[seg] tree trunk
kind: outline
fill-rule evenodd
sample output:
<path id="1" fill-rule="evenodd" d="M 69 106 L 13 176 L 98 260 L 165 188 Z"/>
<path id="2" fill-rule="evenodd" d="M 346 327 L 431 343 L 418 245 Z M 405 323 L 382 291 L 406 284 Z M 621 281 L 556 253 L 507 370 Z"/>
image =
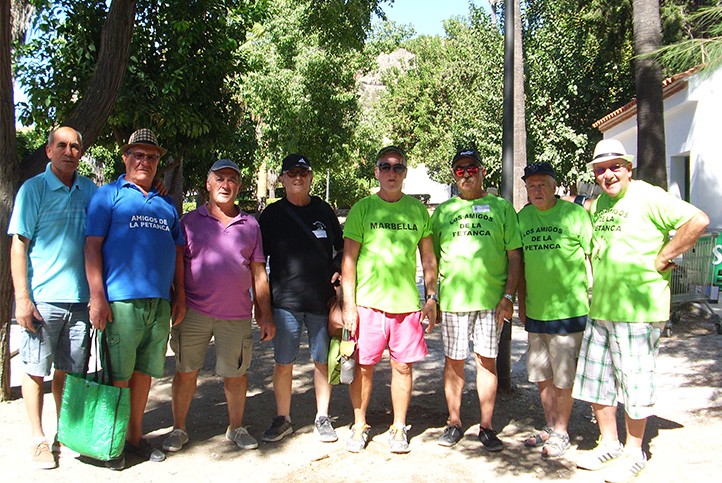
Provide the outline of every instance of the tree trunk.
<path id="1" fill-rule="evenodd" d="M 16 188 L 16 172 L 17 160 L 16 137 L 11 62 L 11 37 L 12 33 L 11 10 L 11 0 L 0 0 L 0 226 L 4 232 L 8 224 Z M 0 402 L 10 399 L 10 362 L 9 339 L 10 323 L 12 316 L 12 288 L 9 258 L 11 238 L 2 233 L 0 237 Z"/>
<path id="2" fill-rule="evenodd" d="M 113 0 L 110 5 L 109 12 L 102 31 L 98 58 L 92 79 L 74 110 L 62 123 L 78 130 L 83 136 L 84 148 L 91 146 L 101 133 L 114 107 L 128 63 L 135 13 L 136 0 Z M 22 182 L 42 171 L 48 160 L 45 154 L 45 147 L 43 146 L 22 161 L 20 168 L 20 181 Z"/>
<path id="3" fill-rule="evenodd" d="M 15 41 L 24 42 L 26 34 L 31 22 L 33 15 L 35 14 L 36 8 L 29 0 L 12 0 L 11 11 L 11 24 L 12 40 Z"/>
<path id="4" fill-rule="evenodd" d="M 524 60 L 522 40 L 523 28 L 520 1 L 514 0 L 514 66 L 513 71 L 514 81 L 513 93 L 514 113 L 514 145 L 513 193 L 513 205 L 518 212 L 527 202 L 527 195 L 524 182 L 520 179 L 524 173 L 524 168 L 527 164 L 525 110 L 525 93 Z"/>
<path id="5" fill-rule="evenodd" d="M 664 110 L 662 91 L 662 74 L 660 65 L 651 54 L 661 46 L 661 29 L 660 8 L 658 0 L 633 0 L 633 19 L 635 59 L 635 83 L 637 99 L 637 170 L 636 177 L 666 189 L 667 181 L 665 143 Z"/>

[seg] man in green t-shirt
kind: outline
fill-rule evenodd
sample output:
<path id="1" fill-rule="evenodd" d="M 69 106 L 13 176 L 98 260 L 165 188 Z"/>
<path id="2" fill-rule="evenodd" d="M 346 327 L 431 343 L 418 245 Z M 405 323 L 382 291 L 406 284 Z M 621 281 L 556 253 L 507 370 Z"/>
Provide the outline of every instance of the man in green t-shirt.
<path id="1" fill-rule="evenodd" d="M 674 259 L 692 247 L 709 223 L 708 217 L 695 207 L 643 181 L 632 180 L 633 156 L 627 155 L 623 145 L 618 140 L 606 139 L 597 144 L 592 161 L 588 164 L 603 192 L 590 209 L 593 224 L 592 261 L 594 279 L 590 320 L 584 332 L 572 397 L 591 403 L 602 435 L 596 448 L 581 455 L 577 462 L 578 467 L 589 470 L 597 470 L 610 465 L 607 481 L 627 481 L 635 477 L 646 465 L 647 458 L 641 448 L 647 417 L 653 414 L 655 398 L 654 371 L 660 335 L 669 316 L 670 298 L 669 280 Z M 616 420 L 617 394 L 625 405 L 626 442 L 623 448 L 619 441 Z M 677 230 L 671 241 L 668 233 Z"/>
<path id="2" fill-rule="evenodd" d="M 361 452 L 367 443 L 369 427 L 366 423 L 366 412 L 370 399 L 375 364 L 380 361 L 383 352 L 388 345 L 392 370 L 391 393 L 393 408 L 393 423 L 388 431 L 390 451 L 394 453 L 407 453 L 409 449 L 407 434 L 406 417 L 411 395 L 413 363 L 423 359 L 428 352 L 421 323 L 425 317 L 430 321 L 426 332 L 432 331 L 436 318 L 437 302 L 436 289 L 437 267 L 434 255 L 427 209 L 421 202 L 402 193 L 402 184 L 407 172 L 405 153 L 398 147 L 388 146 L 379 151 L 374 172 L 381 185 L 378 193 L 364 198 L 354 205 L 348 215 L 344 230 L 344 252 L 342 264 L 343 314 L 345 327 L 356 336 L 358 365 L 349 391 L 354 411 L 354 423 L 352 435 L 346 443 L 346 450 L 353 452 Z M 424 307 L 420 310 L 419 293 L 416 284 L 416 252 L 418 247 L 420 253 L 426 296 Z"/>
<path id="3" fill-rule="evenodd" d="M 479 153 L 469 149 L 457 152 L 452 161 L 452 172 L 460 194 L 441 204 L 432 215 L 432 229 L 435 253 L 439 261 L 439 296 L 445 357 L 444 385 L 449 413 L 448 424 L 438 441 L 440 445 L 449 447 L 455 445 L 463 435 L 460 412 L 464 380 L 464 365 L 469 353 L 469 343 L 473 342 L 476 365 L 476 383 L 481 413 L 479 439 L 488 451 L 502 451 L 503 444 L 491 426 L 497 387 L 496 361 L 499 337 L 504 321 L 511 319 L 513 312 L 513 296 L 516 292 L 521 266 L 521 242 L 514 207 L 507 201 L 486 192 L 483 185 L 485 173 Z"/>
<path id="4" fill-rule="evenodd" d="M 571 445 L 567 429 L 573 403 L 572 390 L 576 369 L 576 363 L 589 309 L 587 268 L 586 259 L 591 250 L 592 227 L 587 211 L 578 204 L 556 198 L 556 174 L 548 162 L 526 165 L 523 178 L 530 203 L 519 211 L 518 217 L 523 246 L 524 270 L 519 289 L 519 314 L 528 334 L 527 362 L 528 380 L 538 385 L 546 423 L 543 430 L 524 441 L 525 446 L 535 447 L 542 446 L 542 457 L 554 458 L 562 456 Z"/>

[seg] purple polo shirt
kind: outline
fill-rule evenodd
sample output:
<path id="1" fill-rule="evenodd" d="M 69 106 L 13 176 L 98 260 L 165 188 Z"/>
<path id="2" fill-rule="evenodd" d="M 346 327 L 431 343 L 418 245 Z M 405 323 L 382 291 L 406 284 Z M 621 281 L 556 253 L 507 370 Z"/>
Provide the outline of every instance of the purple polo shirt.
<path id="1" fill-rule="evenodd" d="M 181 220 L 182 229 L 186 239 L 186 244 L 184 253 L 186 302 L 188 306 L 210 317 L 227 320 L 238 319 L 250 319 L 252 314 L 252 301 L 251 296 L 252 278 L 250 262 L 265 262 L 259 225 L 255 218 L 242 211 L 225 228 L 219 220 L 209 214 L 205 205 L 183 216 Z"/>

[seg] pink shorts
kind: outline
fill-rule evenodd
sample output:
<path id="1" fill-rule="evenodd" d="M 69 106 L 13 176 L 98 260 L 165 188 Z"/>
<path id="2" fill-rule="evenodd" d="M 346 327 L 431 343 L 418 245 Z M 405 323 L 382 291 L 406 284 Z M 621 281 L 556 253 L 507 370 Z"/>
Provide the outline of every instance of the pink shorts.
<path id="1" fill-rule="evenodd" d="M 390 358 L 395 362 L 410 363 L 422 360 L 428 353 L 422 324 L 420 311 L 399 314 L 387 313 L 375 309 L 359 306 L 358 311 L 359 316 L 358 349 L 358 363 L 362 365 L 373 365 L 380 361 L 384 350 L 388 344 Z"/>

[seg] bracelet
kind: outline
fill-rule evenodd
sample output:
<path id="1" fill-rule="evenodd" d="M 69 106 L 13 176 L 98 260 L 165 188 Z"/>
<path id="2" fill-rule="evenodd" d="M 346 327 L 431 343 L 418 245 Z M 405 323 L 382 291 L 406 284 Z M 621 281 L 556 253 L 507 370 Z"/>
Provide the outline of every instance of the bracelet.
<path id="1" fill-rule="evenodd" d="M 508 300 L 513 304 L 514 302 L 514 294 L 504 293 L 503 298 L 507 299 Z"/>
<path id="2" fill-rule="evenodd" d="M 432 300 L 438 303 L 438 295 L 435 293 L 431 294 L 427 294 L 425 298 L 426 301 L 431 300 Z"/>

